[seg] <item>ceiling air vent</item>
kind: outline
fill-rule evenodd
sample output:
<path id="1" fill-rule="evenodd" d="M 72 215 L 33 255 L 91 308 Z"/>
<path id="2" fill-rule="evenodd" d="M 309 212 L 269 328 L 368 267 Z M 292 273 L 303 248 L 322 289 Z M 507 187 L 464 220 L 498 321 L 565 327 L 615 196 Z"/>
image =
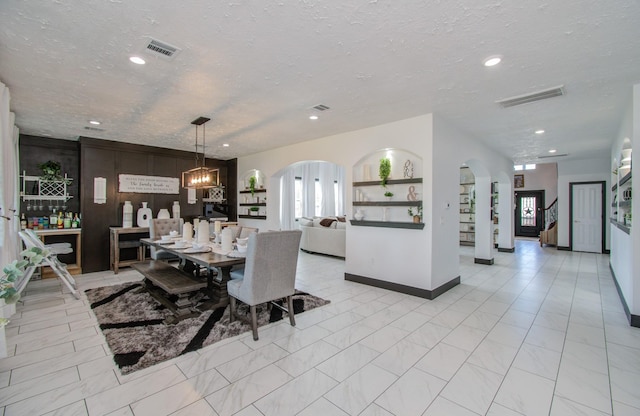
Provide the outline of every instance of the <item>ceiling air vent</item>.
<path id="1" fill-rule="evenodd" d="M 540 91 L 530 94 L 523 95 L 495 101 L 499 104 L 504 108 L 506 108 L 537 101 L 564 95 L 563 85 L 549 89 Z"/>
<path id="2" fill-rule="evenodd" d="M 105 131 L 104 129 L 95 127 L 87 126 L 84 127 L 85 130 L 94 131 Z"/>
<path id="3" fill-rule="evenodd" d="M 159 41 L 154 39 L 150 39 L 145 47 L 146 52 L 156 55 L 156 54 L 166 59 L 170 59 L 174 58 L 176 54 L 181 50 L 176 47 L 172 46 L 164 42 Z"/>
<path id="4" fill-rule="evenodd" d="M 319 104 L 318 105 L 311 107 L 314 109 L 320 111 L 324 111 L 329 110 L 329 107 L 325 105 Z"/>
<path id="5" fill-rule="evenodd" d="M 544 155 L 538 156 L 538 159 L 542 159 L 551 158 L 561 157 L 568 156 L 568 154 L 555 154 L 553 155 Z"/>

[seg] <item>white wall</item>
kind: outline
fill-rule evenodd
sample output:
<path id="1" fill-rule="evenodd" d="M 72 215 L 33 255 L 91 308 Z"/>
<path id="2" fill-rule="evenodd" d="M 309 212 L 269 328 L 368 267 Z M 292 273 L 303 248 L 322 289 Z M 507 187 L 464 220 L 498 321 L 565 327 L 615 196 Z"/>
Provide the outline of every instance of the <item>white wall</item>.
<path id="1" fill-rule="evenodd" d="M 353 274 L 428 290 L 432 290 L 459 276 L 458 239 L 459 214 L 457 205 L 459 188 L 459 168 L 464 160 L 475 158 L 482 161 L 492 175 L 511 170 L 512 165 L 510 161 L 484 146 L 476 139 L 466 136 L 441 119 L 430 114 L 314 140 L 244 157 L 238 159 L 239 178 L 246 170 L 259 169 L 269 178 L 284 167 L 301 160 L 320 160 L 332 162 L 345 167 L 347 210 L 348 217 L 352 219 L 353 177 L 353 168 L 364 156 L 389 147 L 410 151 L 422 159 L 423 165 L 422 197 L 425 226 L 423 230 L 364 227 L 353 226 L 347 222 L 346 272 Z M 278 206 L 270 202 L 267 208 L 267 221 L 241 219 L 242 224 L 258 227 L 262 230 L 278 229 Z M 277 201 L 276 193 L 277 181 L 268 180 L 268 201 Z"/>
<path id="2" fill-rule="evenodd" d="M 569 184 L 573 182 L 584 182 L 605 181 L 604 188 L 605 208 L 604 217 L 604 221 L 608 221 L 609 191 L 611 187 L 610 180 L 610 169 L 609 156 L 605 153 L 602 158 L 580 160 L 566 161 L 558 163 L 558 247 L 568 247 L 570 239 L 569 226 L 570 213 L 569 208 L 570 188 Z M 609 234 L 607 231 L 605 238 L 605 248 L 608 248 Z M 605 229 L 609 228 L 605 224 Z"/>
<path id="3" fill-rule="evenodd" d="M 524 179 L 525 187 L 516 189 L 516 191 L 541 190 L 545 190 L 545 209 L 558 197 L 558 184 L 557 180 L 558 176 L 558 169 L 556 163 L 545 163 L 543 164 L 537 164 L 535 170 L 526 170 L 515 172 L 517 174 L 524 174 Z"/>

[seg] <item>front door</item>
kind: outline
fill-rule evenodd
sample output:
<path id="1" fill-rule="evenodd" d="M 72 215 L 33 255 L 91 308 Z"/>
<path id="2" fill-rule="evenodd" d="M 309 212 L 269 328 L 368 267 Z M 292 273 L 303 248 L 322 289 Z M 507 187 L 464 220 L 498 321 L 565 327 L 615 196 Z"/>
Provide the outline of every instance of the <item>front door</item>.
<path id="1" fill-rule="evenodd" d="M 515 236 L 532 237 L 539 237 L 540 232 L 544 227 L 543 213 L 544 201 L 544 191 L 518 191 L 516 194 L 515 231 Z"/>
<path id="2" fill-rule="evenodd" d="M 572 246 L 572 250 L 585 252 L 602 253 L 603 241 L 602 235 L 603 223 L 603 183 L 599 182 L 597 183 L 572 183 L 571 186 Z"/>

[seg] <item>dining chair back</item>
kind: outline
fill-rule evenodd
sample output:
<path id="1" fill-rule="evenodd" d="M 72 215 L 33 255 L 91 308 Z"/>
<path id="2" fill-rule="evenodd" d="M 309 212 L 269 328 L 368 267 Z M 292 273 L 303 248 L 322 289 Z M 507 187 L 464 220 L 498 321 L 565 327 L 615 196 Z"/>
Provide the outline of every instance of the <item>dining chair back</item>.
<path id="1" fill-rule="evenodd" d="M 163 235 L 167 235 L 172 231 L 182 232 L 183 219 L 173 218 L 168 219 L 151 219 L 149 226 L 149 235 L 151 239 L 158 239 Z M 156 249 L 152 247 L 150 250 L 151 258 L 154 260 L 172 260 L 179 258 L 166 250 Z"/>
<path id="2" fill-rule="evenodd" d="M 236 309 L 236 299 L 250 306 L 252 332 L 254 340 L 258 340 L 256 308 L 257 305 L 286 298 L 287 302 L 287 309 L 274 303 L 271 305 L 281 309 L 289 314 L 291 326 L 295 326 L 292 296 L 295 292 L 295 281 L 301 232 L 300 230 L 289 230 L 287 231 L 273 231 L 261 233 L 251 233 L 249 237 L 244 270 L 231 272 L 232 280 L 228 282 L 227 287 L 230 298 L 230 319 L 234 320 Z"/>

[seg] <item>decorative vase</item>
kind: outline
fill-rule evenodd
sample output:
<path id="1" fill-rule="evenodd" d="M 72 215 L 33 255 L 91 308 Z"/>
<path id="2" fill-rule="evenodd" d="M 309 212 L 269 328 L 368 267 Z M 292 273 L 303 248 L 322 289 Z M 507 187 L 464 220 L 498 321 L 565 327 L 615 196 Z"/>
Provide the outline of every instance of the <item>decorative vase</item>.
<path id="1" fill-rule="evenodd" d="M 176 219 L 180 218 L 180 208 L 179 201 L 174 201 L 173 203 L 172 210 L 173 218 Z"/>
<path id="2" fill-rule="evenodd" d="M 158 219 L 170 219 L 171 217 L 169 213 L 168 209 L 160 209 L 157 216 Z"/>
<path id="3" fill-rule="evenodd" d="M 122 223 L 123 228 L 129 228 L 133 227 L 133 207 L 131 203 L 131 201 L 125 201 L 123 208 L 123 218 Z"/>
<path id="4" fill-rule="evenodd" d="M 149 227 L 150 221 L 152 217 L 152 211 L 148 206 L 148 202 L 142 202 L 142 208 L 139 208 L 137 212 L 137 226 L 140 227 Z"/>
<path id="5" fill-rule="evenodd" d="M 359 221 L 363 219 L 364 218 L 364 214 L 362 210 L 359 209 L 355 212 L 354 217 L 355 219 Z"/>
<path id="6" fill-rule="evenodd" d="M 420 223 L 420 219 L 421 219 L 419 215 L 414 215 L 413 218 L 413 223 Z"/>

